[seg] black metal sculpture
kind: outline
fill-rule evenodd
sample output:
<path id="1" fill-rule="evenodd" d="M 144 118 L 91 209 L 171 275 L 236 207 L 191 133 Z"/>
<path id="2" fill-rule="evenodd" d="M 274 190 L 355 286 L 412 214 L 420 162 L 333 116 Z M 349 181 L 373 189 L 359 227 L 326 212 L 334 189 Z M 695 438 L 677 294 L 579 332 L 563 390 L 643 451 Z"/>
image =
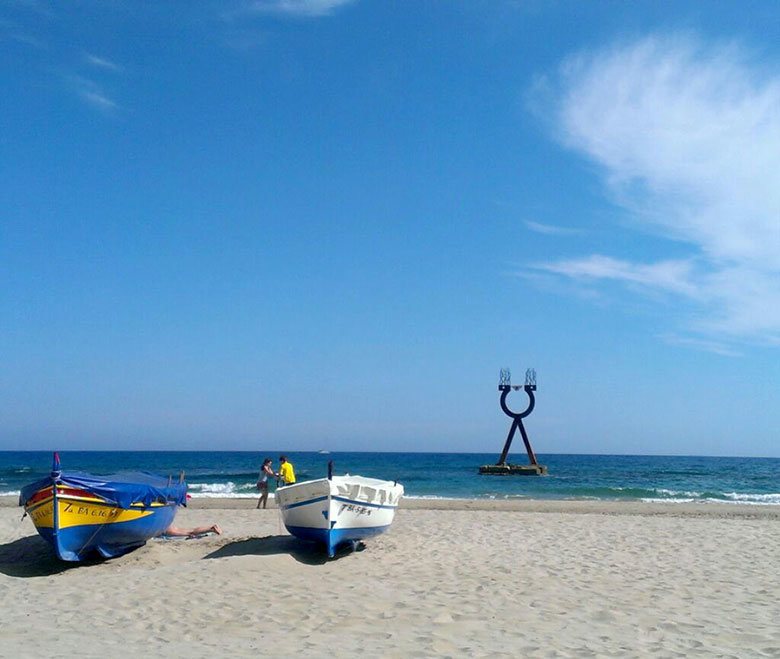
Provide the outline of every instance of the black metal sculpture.
<path id="1" fill-rule="evenodd" d="M 526 417 L 533 411 L 535 405 L 536 377 L 535 370 L 529 368 L 526 372 L 525 384 L 521 386 L 511 386 L 511 374 L 509 369 L 501 369 L 499 384 L 498 388 L 501 392 L 500 403 L 503 412 L 513 420 L 502 451 L 498 461 L 495 465 L 484 465 L 479 468 L 479 472 L 485 474 L 493 474 L 542 475 L 547 473 L 547 466 L 539 465 L 522 421 Z M 506 460 L 514 437 L 515 432 L 519 427 L 528 456 L 530 465 L 523 465 L 507 464 Z M 518 390 L 523 388 L 529 398 L 529 403 L 525 411 L 518 413 L 509 409 L 505 401 L 511 389 Z"/>

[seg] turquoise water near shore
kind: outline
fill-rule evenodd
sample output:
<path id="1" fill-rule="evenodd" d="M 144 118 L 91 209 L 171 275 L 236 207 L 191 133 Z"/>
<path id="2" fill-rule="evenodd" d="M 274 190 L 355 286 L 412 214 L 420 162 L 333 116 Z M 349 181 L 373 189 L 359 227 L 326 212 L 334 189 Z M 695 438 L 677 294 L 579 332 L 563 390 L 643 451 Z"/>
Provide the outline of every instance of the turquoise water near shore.
<path id="1" fill-rule="evenodd" d="M 725 502 L 759 505 L 780 505 L 780 459 L 682 456 L 588 455 L 551 454 L 538 456 L 540 463 L 548 465 L 549 475 L 544 477 L 484 476 L 477 473 L 478 465 L 495 462 L 497 454 L 443 453 L 392 453 L 336 452 L 328 454 L 287 451 L 300 480 L 326 476 L 328 460 L 333 460 L 336 474 L 348 473 L 399 481 L 405 486 L 407 496 L 454 498 L 508 498 L 663 501 L 676 502 Z M 271 456 L 277 469 L 280 450 L 247 452 L 200 451 L 110 452 L 60 451 L 63 468 L 100 474 L 123 470 L 145 470 L 167 475 L 184 470 L 193 497 L 256 497 L 255 482 L 262 459 Z M 0 452 L 0 495 L 15 495 L 22 486 L 46 475 L 51 467 L 51 452 Z M 517 455 L 511 461 L 525 463 L 525 456 Z"/>

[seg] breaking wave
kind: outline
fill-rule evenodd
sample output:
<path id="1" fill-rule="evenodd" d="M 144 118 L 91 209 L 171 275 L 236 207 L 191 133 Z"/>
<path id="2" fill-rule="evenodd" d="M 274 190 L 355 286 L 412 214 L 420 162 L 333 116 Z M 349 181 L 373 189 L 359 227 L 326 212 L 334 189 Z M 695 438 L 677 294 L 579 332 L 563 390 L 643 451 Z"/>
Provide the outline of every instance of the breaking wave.
<path id="1" fill-rule="evenodd" d="M 229 481 L 225 483 L 188 483 L 188 491 L 193 498 L 257 498 L 259 495 L 254 483 L 236 485 L 233 481 Z"/>

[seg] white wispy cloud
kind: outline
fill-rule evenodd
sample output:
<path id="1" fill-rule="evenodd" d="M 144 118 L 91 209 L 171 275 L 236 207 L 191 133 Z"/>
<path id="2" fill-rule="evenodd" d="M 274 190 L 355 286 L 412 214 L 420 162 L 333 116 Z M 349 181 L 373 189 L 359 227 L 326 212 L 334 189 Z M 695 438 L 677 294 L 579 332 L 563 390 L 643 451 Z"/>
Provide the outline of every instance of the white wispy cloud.
<path id="1" fill-rule="evenodd" d="M 329 14 L 334 10 L 338 8 L 354 2 L 354 0 L 257 0 L 248 6 L 248 11 L 259 13 L 283 14 L 306 17 L 322 16 Z"/>
<path id="2" fill-rule="evenodd" d="M 82 90 L 81 93 L 82 97 L 89 103 L 102 110 L 112 110 L 118 108 L 118 104 L 103 94 L 99 92 L 87 90 Z"/>
<path id="3" fill-rule="evenodd" d="M 715 341 L 702 339 L 691 337 L 685 337 L 667 333 L 659 335 L 658 338 L 667 343 L 673 345 L 696 349 L 721 355 L 731 357 L 737 357 L 742 356 L 742 353 L 723 343 Z"/>
<path id="4" fill-rule="evenodd" d="M 696 302 L 694 327 L 697 331 L 729 335 L 733 338 L 780 342 L 780 291 L 776 291 L 780 267 L 780 169 L 776 164 L 780 146 L 780 76 L 773 65 L 762 65 L 755 56 L 735 43 L 708 44 L 691 36 L 656 36 L 568 59 L 553 82 L 554 128 L 561 142 L 598 164 L 611 198 L 625 209 L 641 228 L 690 245 L 692 261 L 671 261 L 660 256 L 657 264 L 636 264 L 629 259 L 598 256 L 541 265 L 544 270 L 569 277 L 621 281 L 675 293 Z"/>
<path id="5" fill-rule="evenodd" d="M 45 47 L 45 43 L 39 39 L 31 35 L 23 28 L 13 22 L 0 17 L 0 41 L 9 40 L 36 48 L 41 49 Z"/>
<path id="6" fill-rule="evenodd" d="M 570 228 L 527 220 L 525 223 L 528 229 L 537 233 L 548 235 L 564 236 L 581 234 L 582 232 L 577 229 Z"/>
<path id="7" fill-rule="evenodd" d="M 85 61 L 89 64 L 95 67 L 106 70 L 114 71 L 116 72 L 121 71 L 121 67 L 117 64 L 106 58 L 100 57 L 87 53 L 84 56 Z"/>
<path id="8" fill-rule="evenodd" d="M 69 84 L 76 94 L 90 106 L 104 112 L 113 112 L 121 107 L 112 98 L 111 99 L 99 85 L 90 79 L 79 76 L 68 76 Z"/>
<path id="9" fill-rule="evenodd" d="M 8 34 L 8 38 L 19 43 L 21 43 L 34 48 L 41 49 L 45 47 L 45 44 L 41 40 L 24 33 L 14 33 L 9 35 Z"/>
<path id="10" fill-rule="evenodd" d="M 693 267 L 690 261 L 671 260 L 645 264 L 640 264 L 599 255 L 593 255 L 582 259 L 562 260 L 556 262 L 536 265 L 537 269 L 574 278 L 581 278 L 595 280 L 609 280 L 625 282 L 654 289 L 658 289 L 692 298 L 698 298 L 702 295 L 699 288 L 692 280 Z"/>

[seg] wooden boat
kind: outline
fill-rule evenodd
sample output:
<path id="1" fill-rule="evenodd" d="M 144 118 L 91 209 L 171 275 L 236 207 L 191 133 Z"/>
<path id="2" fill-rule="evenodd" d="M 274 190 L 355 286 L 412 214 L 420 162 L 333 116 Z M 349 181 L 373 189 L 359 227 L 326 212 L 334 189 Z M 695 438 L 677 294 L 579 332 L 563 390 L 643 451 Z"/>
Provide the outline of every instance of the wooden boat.
<path id="1" fill-rule="evenodd" d="M 104 476 L 98 476 L 80 472 L 65 472 L 61 470 L 59 456 L 55 453 L 51 475 L 21 489 L 19 502 L 31 518 L 39 534 L 53 546 L 58 557 L 66 561 L 80 561 L 95 554 L 108 558 L 118 556 L 145 544 L 149 538 L 162 534 L 172 523 L 179 505 L 186 505 L 187 486 L 182 477 L 175 483 L 168 479 L 146 472 L 126 472 Z"/>
<path id="2" fill-rule="evenodd" d="M 333 476 L 331 465 L 328 478 L 306 481 L 278 488 L 275 495 L 286 528 L 293 535 L 303 540 L 315 542 L 325 547 L 329 556 L 333 557 L 338 549 L 355 545 L 359 541 L 387 530 L 392 522 L 398 505 L 404 493 L 403 486 L 394 482 L 356 476 Z"/>

